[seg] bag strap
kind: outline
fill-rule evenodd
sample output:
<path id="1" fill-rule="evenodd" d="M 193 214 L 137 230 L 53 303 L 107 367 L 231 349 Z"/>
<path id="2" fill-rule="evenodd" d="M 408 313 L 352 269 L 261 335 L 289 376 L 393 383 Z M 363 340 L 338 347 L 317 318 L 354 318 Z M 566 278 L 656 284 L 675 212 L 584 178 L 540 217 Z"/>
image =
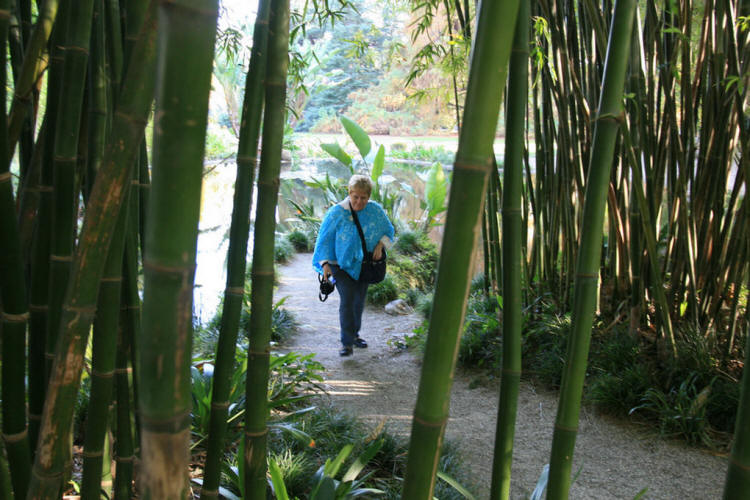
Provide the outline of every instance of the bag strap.
<path id="1" fill-rule="evenodd" d="M 356 213 L 353 209 L 349 201 L 349 206 L 356 226 L 359 234 L 363 250 L 364 260 L 367 260 L 368 254 L 364 234 L 359 221 Z"/>

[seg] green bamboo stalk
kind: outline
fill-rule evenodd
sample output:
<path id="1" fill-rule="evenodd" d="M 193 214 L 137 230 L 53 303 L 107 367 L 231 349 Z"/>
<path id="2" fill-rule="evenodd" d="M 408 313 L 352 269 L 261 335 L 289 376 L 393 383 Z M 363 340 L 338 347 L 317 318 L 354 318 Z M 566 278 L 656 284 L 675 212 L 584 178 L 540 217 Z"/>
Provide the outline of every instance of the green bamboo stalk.
<path id="1" fill-rule="evenodd" d="M 577 430 L 583 384 L 585 376 L 593 317 L 597 297 L 598 271 L 600 263 L 603 218 L 615 144 L 622 112 L 622 99 L 636 4 L 635 0 L 616 0 L 611 26 L 600 100 L 598 110 L 584 200 L 582 233 L 576 272 L 573 323 L 563 375 L 551 454 L 548 492 L 547 499 L 568 499 L 571 476 L 571 468 Z"/>
<path id="2" fill-rule="evenodd" d="M 14 85 L 21 72 L 25 47 L 28 43 L 31 33 L 31 0 L 19 0 L 12 2 L 11 12 L 10 33 L 8 41 L 9 45 L 10 63 L 12 69 Z M 18 162 L 19 166 L 19 191 L 29 169 L 34 145 L 34 124 L 35 120 L 34 107 L 38 104 L 39 94 L 38 90 L 34 87 L 29 103 L 32 107 L 26 112 L 27 116 L 23 124 L 19 144 Z"/>
<path id="3" fill-rule="evenodd" d="M 3 442 L 0 439 L 0 494 L 3 499 L 13 500 L 13 488 L 8 465 L 5 458 Z"/>
<path id="4" fill-rule="evenodd" d="M 26 341 L 26 332 L 29 315 L 26 291 L 25 267 L 21 247 L 10 172 L 4 162 L 0 167 L 0 232 L 0 329 L 2 336 L 2 432 L 9 461 L 13 490 L 17 498 L 25 496 L 30 476 L 31 454 L 25 411 L 26 391 L 25 383 Z M 0 102 L 5 102 L 6 88 L 6 42 L 10 15 L 10 0 L 0 0 Z M 7 153 L 7 125 L 4 107 L 0 113 L 0 157 Z"/>
<path id="5" fill-rule="evenodd" d="M 121 300 L 123 255 L 128 215 L 128 208 L 126 204 L 121 210 L 110 245 L 98 297 L 96 316 L 94 323 L 92 349 L 91 389 L 87 416 L 83 458 L 84 458 L 81 491 L 82 496 L 90 498 L 98 498 L 102 485 L 102 468 L 110 466 L 105 461 L 105 438 L 107 434 L 113 391 L 113 380 L 116 362 L 117 348 L 117 338 Z"/>
<path id="6" fill-rule="evenodd" d="M 503 267 L 503 290 L 502 327 L 503 345 L 502 369 L 493 463 L 493 471 L 490 498 L 496 500 L 509 498 L 510 492 L 513 445 L 521 373 L 522 287 L 522 241 L 525 237 L 521 219 L 523 160 L 525 141 L 526 111 L 528 98 L 529 30 L 529 2 L 520 2 L 513 42 L 513 50 L 510 60 L 508 87 L 504 176 L 504 191 L 502 201 Z"/>
<path id="7" fill-rule="evenodd" d="M 496 295 L 500 294 L 502 275 L 501 254 L 499 237 L 497 193 L 500 188 L 497 178 L 497 166 L 493 153 L 492 168 L 495 171 L 490 173 L 487 200 L 485 206 L 488 229 L 490 256 L 491 281 L 492 293 Z"/>
<path id="8" fill-rule="evenodd" d="M 54 142 L 53 177 L 53 209 L 50 254 L 49 314 L 47 347 L 51 363 L 57 343 L 63 304 L 71 271 L 77 223 L 78 195 L 78 185 L 76 177 L 81 117 L 93 11 L 93 0 L 82 0 L 78 2 L 63 3 L 63 7 L 69 10 L 69 20 L 63 44 L 64 61 L 58 111 L 55 117 L 56 123 Z"/>
<path id="9" fill-rule="evenodd" d="M 224 451 L 229 402 L 230 378 L 235 362 L 236 343 L 243 300 L 253 181 L 255 171 L 263 103 L 263 80 L 265 73 L 270 1 L 264 0 L 259 3 L 253 36 L 253 45 L 245 90 L 237 158 L 237 170 L 228 254 L 227 277 L 213 380 L 211 411 L 209 429 L 208 447 L 205 464 L 201 498 L 218 498 L 218 492 L 221 469 L 221 459 Z"/>
<path id="10" fill-rule="evenodd" d="M 142 467 L 139 479 L 141 496 L 146 500 L 186 498 L 189 490 L 188 476 L 191 398 L 190 383 L 192 299 L 200 203 L 204 147 L 218 6 L 216 0 L 158 0 L 158 56 L 155 122 L 154 126 L 152 200 L 148 208 L 144 276 L 143 325 L 137 337 L 136 376 L 138 380 Z"/>
<path id="11" fill-rule="evenodd" d="M 455 163 L 442 251 L 438 271 L 435 298 L 430 319 L 430 325 L 412 428 L 407 468 L 402 498 L 411 500 L 432 498 L 435 477 L 445 426 L 447 422 L 450 392 L 470 281 L 470 261 L 476 242 L 479 220 L 492 163 L 493 143 L 519 2 L 483 2 L 479 8 L 477 29 L 471 61 L 464 116 Z"/>
<path id="12" fill-rule="evenodd" d="M 88 204 L 67 297 L 63 309 L 62 330 L 44 409 L 39 447 L 35 459 L 29 495 L 30 499 L 47 498 L 58 494 L 65 468 L 65 457 L 68 449 L 73 409 L 72 401 L 77 393 L 88 334 L 93 318 L 100 280 L 104 266 L 109 242 L 123 199 L 127 192 L 130 172 L 127 166 L 133 164 L 153 96 L 154 74 L 152 67 L 155 55 L 155 22 L 145 24 L 137 50 L 141 64 L 132 67 L 126 78 L 113 124 L 112 134 Z"/>
<path id="13" fill-rule="evenodd" d="M 737 500 L 746 499 L 750 488 L 750 425 L 747 424 L 750 420 L 750 369 L 743 370 L 740 400 L 738 406 L 734 437 L 723 494 L 723 500 Z M 746 349 L 745 367 L 750 366 L 750 349 Z"/>
<path id="14" fill-rule="evenodd" d="M 245 494 L 247 498 L 266 498 L 266 487 L 268 419 L 267 396 L 269 373 L 271 324 L 273 304 L 275 217 L 278 195 L 284 124 L 286 119 L 286 83 L 288 63 L 289 29 L 289 0 L 272 0 L 270 5 L 268 45 L 265 86 L 265 106 L 261 160 L 258 178 L 258 197 L 255 222 L 252 269 L 251 314 L 250 318 L 246 390 L 245 441 Z"/>
<path id="15" fill-rule="evenodd" d="M 138 199 L 138 191 L 131 190 L 129 205 L 129 226 L 123 263 L 123 288 L 121 296 L 120 327 L 117 339 L 117 351 L 115 377 L 116 391 L 116 446 L 115 450 L 116 470 L 114 489 L 114 500 L 129 500 L 133 497 L 132 486 L 135 457 L 135 439 L 133 429 L 133 417 L 138 413 L 131 410 L 131 401 L 137 399 L 131 396 L 130 386 L 135 391 L 130 361 L 132 356 L 134 339 L 140 328 L 140 298 L 138 294 L 137 259 L 137 211 L 133 209 Z"/>
<path id="16" fill-rule="evenodd" d="M 91 42 L 91 54 L 88 75 L 88 141 L 87 161 L 84 175 L 83 190 L 86 199 L 93 185 L 95 175 L 103 159 L 103 155 L 106 144 L 106 136 L 111 120 L 109 104 L 112 100 L 110 93 L 110 76 L 111 68 L 107 57 L 106 44 L 105 17 L 102 0 L 96 0 L 94 6 Z"/>
<path id="17" fill-rule="evenodd" d="M 29 105 L 35 83 L 47 65 L 47 61 L 42 55 L 48 43 L 58 12 L 59 0 L 45 0 L 38 15 L 36 24 L 30 40 L 26 47 L 22 68 L 16 81 L 15 90 L 8 119 L 9 123 L 8 130 L 9 144 L 7 160 L 9 163 L 14 155 L 15 144 L 18 140 L 27 112 L 31 109 Z"/>

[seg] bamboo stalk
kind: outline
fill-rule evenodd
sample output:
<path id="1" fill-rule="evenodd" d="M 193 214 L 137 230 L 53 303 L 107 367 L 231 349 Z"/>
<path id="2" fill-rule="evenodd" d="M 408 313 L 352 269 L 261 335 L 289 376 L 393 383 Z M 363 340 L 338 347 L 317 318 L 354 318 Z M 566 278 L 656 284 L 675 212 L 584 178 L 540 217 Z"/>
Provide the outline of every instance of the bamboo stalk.
<path id="1" fill-rule="evenodd" d="M 262 0 L 259 5 L 253 36 L 253 45 L 245 90 L 237 158 L 237 170 L 228 256 L 227 277 L 213 380 L 208 446 L 200 498 L 218 498 L 218 492 L 221 469 L 221 460 L 224 451 L 229 402 L 230 380 L 235 361 L 236 343 L 243 300 L 253 183 L 255 171 L 263 103 L 263 82 L 265 71 L 270 1 Z"/>
<path id="2" fill-rule="evenodd" d="M 502 327 L 503 345 L 502 369 L 493 463 L 493 469 L 490 498 L 496 500 L 509 498 L 510 492 L 513 445 L 521 373 L 522 287 L 522 241 L 524 234 L 521 218 L 521 202 L 523 170 L 523 157 L 525 142 L 526 109 L 528 100 L 529 28 L 529 3 L 520 1 L 516 23 L 509 72 L 507 108 L 505 158 L 503 172 L 504 190 L 502 202 L 503 266 L 503 287 Z"/>
<path id="3" fill-rule="evenodd" d="M 750 491 L 750 427 L 748 423 L 750 419 L 750 370 L 744 369 L 742 379 L 740 400 L 738 406 L 735 431 L 723 495 L 723 500 L 739 500 L 747 498 L 748 491 Z M 746 349 L 745 367 L 750 366 L 750 349 Z"/>
<path id="4" fill-rule="evenodd" d="M 547 499 L 568 499 L 572 459 L 575 445 L 583 384 L 586 370 L 593 316 L 597 298 L 598 272 L 600 261 L 603 221 L 607 191 L 622 108 L 622 97 L 636 5 L 635 0 L 617 0 L 611 25 L 600 102 L 598 108 L 584 202 L 584 214 L 581 241 L 576 268 L 575 295 L 573 313 L 573 323 L 563 375 L 552 446 Z"/>
<path id="5" fill-rule="evenodd" d="M 48 63 L 42 55 L 50 37 L 57 16 L 59 0 L 45 0 L 40 10 L 34 30 L 25 52 L 23 64 L 19 75 L 16 80 L 15 91 L 9 115 L 9 130 L 8 134 L 9 140 L 8 156 L 6 161 L 10 162 L 13 156 L 16 143 L 20 134 L 26 113 L 30 108 L 29 103 L 34 84 L 37 80 Z"/>
<path id="6" fill-rule="evenodd" d="M 153 94 L 153 72 L 155 23 L 149 23 L 143 31 L 138 50 L 142 65 L 133 66 L 126 79 L 113 125 L 113 132 L 105 154 L 105 158 L 91 194 L 75 259 L 68 293 L 63 310 L 62 331 L 45 404 L 40 434 L 42 438 L 36 455 L 29 495 L 32 499 L 58 495 L 63 477 L 73 410 L 71 402 L 77 393 L 85 348 L 93 316 L 101 276 L 111 235 L 123 198 L 127 194 L 129 170 L 127 166 L 133 164 L 138 138 L 142 135 Z"/>
<path id="7" fill-rule="evenodd" d="M 443 244 L 438 270 L 436 289 L 418 395 L 413 419 L 407 469 L 402 498 L 411 500 L 432 498 L 435 477 L 444 431 L 448 416 L 449 398 L 461 329 L 471 277 L 470 261 L 479 231 L 478 227 L 491 166 L 492 147 L 518 7 L 518 1 L 502 2 L 483 2 L 478 13 L 478 25 L 471 61 L 464 117 L 455 163 Z M 502 24 L 506 29 L 498 29 Z"/>
<path id="8" fill-rule="evenodd" d="M 268 46 L 265 86 L 265 106 L 261 159 L 258 177 L 258 197 L 255 222 L 252 268 L 251 313 L 250 317 L 246 393 L 245 436 L 245 455 L 243 459 L 245 470 L 245 494 L 247 498 L 264 498 L 266 494 L 268 415 L 267 400 L 272 312 L 273 304 L 275 217 L 278 195 L 284 125 L 286 121 L 286 89 L 289 42 L 289 0 L 271 0 L 269 17 Z"/>
<path id="9" fill-rule="evenodd" d="M 26 349 L 26 332 L 29 315 L 26 290 L 26 280 L 10 172 L 6 164 L 2 163 L 0 167 L 0 269 L 0 329 L 2 336 L 2 432 L 9 461 L 13 490 L 17 498 L 25 496 L 30 478 L 31 455 L 25 409 L 26 393 L 25 379 Z M 6 43 L 10 14 L 10 0 L 0 0 L 0 102 L 5 102 L 6 90 Z M 0 113 L 0 158 L 7 153 L 7 122 L 4 107 Z"/>
<path id="10" fill-rule="evenodd" d="M 188 476 L 191 398 L 190 383 L 192 301 L 205 138 L 218 5 L 216 0 L 158 0 L 158 56 L 155 122 L 154 126 L 152 200 L 148 208 L 144 275 L 143 325 L 137 338 L 136 375 L 138 379 L 142 466 L 139 481 L 142 499 L 185 499 L 189 490 Z M 131 63 L 130 71 L 140 65 Z"/>

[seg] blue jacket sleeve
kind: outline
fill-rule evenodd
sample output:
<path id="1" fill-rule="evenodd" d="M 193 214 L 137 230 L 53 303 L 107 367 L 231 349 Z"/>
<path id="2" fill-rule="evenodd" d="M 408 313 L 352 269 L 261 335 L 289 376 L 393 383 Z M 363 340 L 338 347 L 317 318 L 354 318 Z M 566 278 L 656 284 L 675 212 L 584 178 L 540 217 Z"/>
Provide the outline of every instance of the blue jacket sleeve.
<path id="1" fill-rule="evenodd" d="M 337 207 L 335 206 L 330 208 L 324 217 L 319 230 L 312 259 L 313 268 L 320 274 L 324 273 L 320 263 L 324 261 L 336 261 L 335 243 L 336 229 L 338 218 L 336 215 Z"/>

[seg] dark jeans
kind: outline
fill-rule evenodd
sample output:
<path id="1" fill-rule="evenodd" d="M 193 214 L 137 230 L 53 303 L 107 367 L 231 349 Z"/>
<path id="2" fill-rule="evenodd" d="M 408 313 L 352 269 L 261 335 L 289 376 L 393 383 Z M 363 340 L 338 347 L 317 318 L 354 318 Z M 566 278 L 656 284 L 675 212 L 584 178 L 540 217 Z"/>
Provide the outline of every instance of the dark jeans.
<path id="1" fill-rule="evenodd" d="M 352 279 L 348 274 L 337 266 L 331 266 L 336 281 L 335 286 L 340 296 L 339 316 L 341 336 L 341 343 L 345 346 L 352 346 L 358 335 L 361 325 L 361 321 L 365 303 L 368 283 Z"/>

